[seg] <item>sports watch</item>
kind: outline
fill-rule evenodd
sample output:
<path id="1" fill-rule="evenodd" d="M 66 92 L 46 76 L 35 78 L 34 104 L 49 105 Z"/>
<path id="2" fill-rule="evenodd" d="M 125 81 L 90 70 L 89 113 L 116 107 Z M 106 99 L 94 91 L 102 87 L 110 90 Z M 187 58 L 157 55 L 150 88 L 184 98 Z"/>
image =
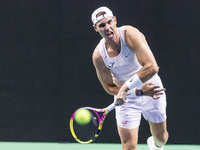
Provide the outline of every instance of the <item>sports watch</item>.
<path id="1" fill-rule="evenodd" d="M 136 95 L 139 96 L 143 96 L 143 93 L 141 89 L 139 87 L 136 91 Z"/>

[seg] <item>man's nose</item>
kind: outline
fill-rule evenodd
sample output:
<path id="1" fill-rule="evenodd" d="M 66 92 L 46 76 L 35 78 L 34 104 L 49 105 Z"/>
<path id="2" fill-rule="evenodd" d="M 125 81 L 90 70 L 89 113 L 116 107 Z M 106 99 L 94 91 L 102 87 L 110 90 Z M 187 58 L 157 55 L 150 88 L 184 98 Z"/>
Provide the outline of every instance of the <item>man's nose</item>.
<path id="1" fill-rule="evenodd" d="M 106 24 L 105 27 L 106 30 L 110 29 L 110 28 L 109 24 Z"/>

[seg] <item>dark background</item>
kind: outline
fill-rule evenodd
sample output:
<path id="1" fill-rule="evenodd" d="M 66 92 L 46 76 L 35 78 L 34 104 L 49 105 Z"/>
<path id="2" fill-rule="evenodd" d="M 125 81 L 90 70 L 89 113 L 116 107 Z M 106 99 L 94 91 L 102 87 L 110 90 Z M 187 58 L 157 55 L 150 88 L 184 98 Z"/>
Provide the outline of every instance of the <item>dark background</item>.
<path id="1" fill-rule="evenodd" d="M 93 0 L 72 0 L 1 0 L 0 3 L 0 141 L 70 142 L 75 142 L 69 130 L 69 120 L 72 114 L 78 107 L 89 106 L 101 108 L 107 106 L 113 101 L 113 97 L 108 95 L 101 86 L 96 76 L 91 57 L 94 48 L 101 38 L 98 33 L 93 30 L 90 18 L 93 11 L 100 6 L 108 6 L 118 18 L 118 26 L 129 24 L 139 29 L 146 37 L 160 67 L 159 73 L 166 88 L 168 104 L 167 110 L 168 118 L 168 129 L 170 136 L 168 143 L 189 144 L 200 144 L 200 131 L 199 127 L 200 123 L 199 117 L 200 113 L 199 107 L 200 103 L 199 97 L 200 55 L 199 49 L 200 45 L 200 4 L 199 0 L 169 0 L 165 1 L 155 0 L 128 0 L 124 1 L 120 0 L 115 1 Z M 120 142 L 116 128 L 115 117 L 115 113 L 113 110 L 108 116 L 105 122 L 101 135 L 95 142 Z M 142 118 L 139 136 L 139 143 L 146 143 L 146 140 L 150 135 L 148 123 Z"/>

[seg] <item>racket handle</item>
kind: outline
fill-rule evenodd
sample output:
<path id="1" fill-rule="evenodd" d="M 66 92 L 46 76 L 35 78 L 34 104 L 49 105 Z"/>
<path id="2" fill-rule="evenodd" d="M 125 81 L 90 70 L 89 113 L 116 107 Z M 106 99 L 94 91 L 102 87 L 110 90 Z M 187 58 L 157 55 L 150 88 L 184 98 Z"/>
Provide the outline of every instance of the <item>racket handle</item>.
<path id="1" fill-rule="evenodd" d="M 111 104 L 107 107 L 107 111 L 109 112 L 113 110 L 116 106 L 115 102 Z"/>

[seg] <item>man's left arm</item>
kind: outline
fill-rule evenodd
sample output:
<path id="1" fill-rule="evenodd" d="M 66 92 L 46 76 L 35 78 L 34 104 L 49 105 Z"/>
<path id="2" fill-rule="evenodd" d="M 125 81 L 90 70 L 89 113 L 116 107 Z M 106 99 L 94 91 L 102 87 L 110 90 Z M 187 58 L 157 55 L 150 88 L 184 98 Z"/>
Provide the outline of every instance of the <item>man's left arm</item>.
<path id="1" fill-rule="evenodd" d="M 147 43 L 145 38 L 143 34 L 137 29 L 131 26 L 125 26 L 125 37 L 126 43 L 129 49 L 135 52 L 138 60 L 142 67 L 137 73 L 137 74 L 123 84 L 119 91 L 117 95 L 117 99 L 125 99 L 125 97 L 127 93 L 127 91 L 136 87 L 143 84 L 145 82 L 152 78 L 158 71 L 159 69 L 157 63 L 151 50 Z"/>
<path id="2" fill-rule="evenodd" d="M 143 34 L 138 30 L 137 29 L 130 26 L 126 26 L 125 29 L 125 37 L 128 48 L 135 52 L 139 63 L 141 64 L 142 68 L 138 71 L 137 75 L 139 78 L 143 83 L 147 81 L 158 72 L 159 69 L 157 63 L 153 54 L 149 46 L 148 45 L 146 40 Z"/>

